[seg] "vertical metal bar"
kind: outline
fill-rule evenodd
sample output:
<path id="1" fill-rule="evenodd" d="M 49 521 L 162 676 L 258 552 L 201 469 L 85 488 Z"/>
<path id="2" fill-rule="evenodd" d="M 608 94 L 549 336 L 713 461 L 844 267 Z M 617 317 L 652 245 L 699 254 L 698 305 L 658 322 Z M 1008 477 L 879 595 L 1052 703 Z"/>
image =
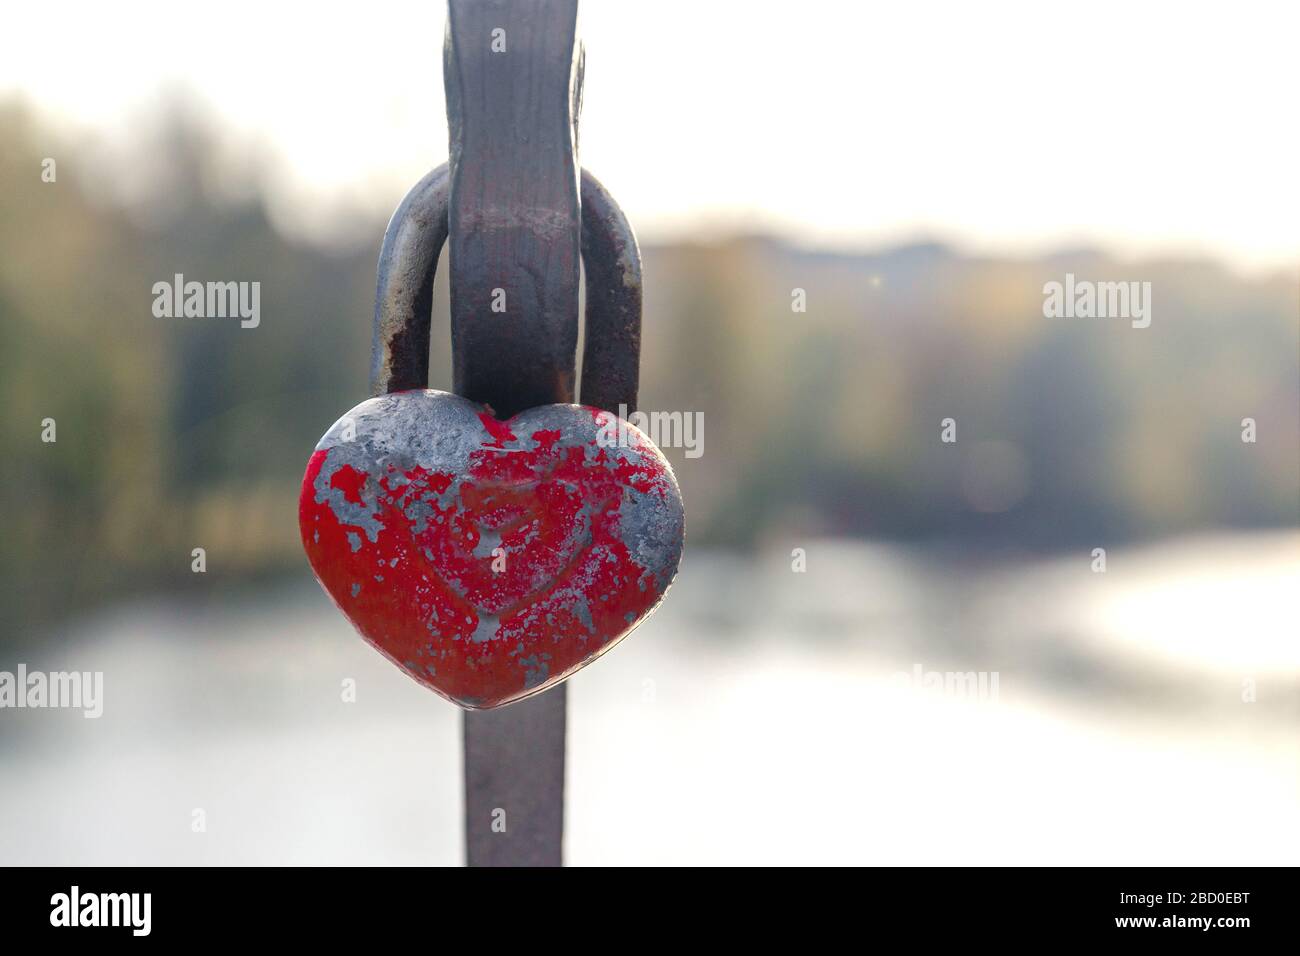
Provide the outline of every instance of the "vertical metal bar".
<path id="1" fill-rule="evenodd" d="M 576 37 L 577 0 L 450 0 L 444 64 L 451 143 L 448 221 L 454 387 L 458 393 L 490 406 L 503 419 L 534 405 L 573 401 L 581 231 L 576 150 L 577 107 L 580 100 L 581 50 Z M 563 686 L 499 710 L 464 714 L 466 858 L 469 865 L 560 865 L 563 828 L 565 693 Z"/>
<path id="2" fill-rule="evenodd" d="M 562 862 L 567 688 L 563 684 L 546 692 L 505 707 L 487 711 L 465 712 L 463 718 L 467 864 L 471 866 L 559 866 Z"/>
<path id="3" fill-rule="evenodd" d="M 491 405 L 500 419 L 541 404 L 573 401 L 578 322 L 580 243 L 579 175 L 575 149 L 577 89 L 581 82 L 581 58 L 576 36 L 577 0 L 450 0 L 445 61 L 447 108 L 451 138 L 449 206 L 451 325 L 455 390 L 474 401 Z"/>

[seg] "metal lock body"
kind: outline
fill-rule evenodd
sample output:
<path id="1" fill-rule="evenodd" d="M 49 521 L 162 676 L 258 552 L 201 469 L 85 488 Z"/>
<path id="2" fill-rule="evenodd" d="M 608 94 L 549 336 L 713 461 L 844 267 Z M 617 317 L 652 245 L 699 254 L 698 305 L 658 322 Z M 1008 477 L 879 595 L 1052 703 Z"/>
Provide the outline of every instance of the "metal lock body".
<path id="1" fill-rule="evenodd" d="M 496 707 L 548 689 L 613 646 L 655 610 L 676 574 L 683 543 L 683 505 L 670 465 L 649 439 L 610 413 L 575 405 L 553 404 L 530 409 L 502 423 L 465 398 L 433 390 L 411 390 L 371 399 L 354 408 L 327 432 L 309 462 L 299 507 L 304 547 L 321 584 L 366 640 L 421 683 L 468 710 Z"/>

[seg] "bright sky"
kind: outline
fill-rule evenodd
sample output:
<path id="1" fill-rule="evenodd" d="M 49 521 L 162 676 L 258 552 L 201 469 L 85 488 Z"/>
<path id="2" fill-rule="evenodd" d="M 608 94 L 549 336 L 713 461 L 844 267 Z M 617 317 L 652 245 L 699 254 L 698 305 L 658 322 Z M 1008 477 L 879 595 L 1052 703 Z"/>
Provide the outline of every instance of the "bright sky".
<path id="1" fill-rule="evenodd" d="M 609 186 L 645 239 L 734 230 L 773 230 L 803 243 L 855 247 L 932 236 L 981 252 L 1029 252 L 1082 243 L 1102 244 L 1127 256 L 1206 251 L 1250 270 L 1300 263 L 1300 55 L 1300 3 L 1051 3 L 782 0 L 584 0 L 581 17 L 588 64 L 581 160 Z M 391 209 L 406 187 L 447 155 L 441 59 L 445 6 L 440 0 L 294 4 L 239 0 L 208 4 L 124 0 L 7 5 L 0 48 L 0 95 L 17 90 L 67 123 L 129 138 L 169 89 L 188 88 L 236 131 L 270 148 L 276 161 L 264 174 L 298 228 L 314 229 L 311 213 L 343 199 Z"/>

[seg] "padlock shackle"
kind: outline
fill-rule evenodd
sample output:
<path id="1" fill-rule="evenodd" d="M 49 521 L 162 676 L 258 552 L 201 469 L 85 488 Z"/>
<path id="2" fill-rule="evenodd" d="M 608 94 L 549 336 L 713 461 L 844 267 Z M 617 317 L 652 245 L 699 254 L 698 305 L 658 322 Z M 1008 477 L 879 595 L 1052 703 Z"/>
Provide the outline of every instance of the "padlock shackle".
<path id="1" fill-rule="evenodd" d="M 620 404 L 630 411 L 636 408 L 638 395 L 643 301 L 641 257 L 635 234 L 618 204 L 598 180 L 586 170 L 580 170 L 580 195 L 582 222 L 581 251 L 585 277 L 585 309 L 584 354 L 580 387 L 582 404 L 618 413 Z"/>
<path id="2" fill-rule="evenodd" d="M 395 211 L 385 232 L 378 263 L 369 388 L 372 396 L 428 386 L 429 347 L 433 289 L 439 256 L 448 236 L 449 175 L 446 163 L 432 170 L 411 189 Z M 641 255 L 632 228 L 616 202 L 592 174 L 581 171 L 582 257 L 585 270 L 585 327 L 581 403 L 617 412 L 620 405 L 633 410 L 637 401 L 642 307 Z"/>
<path id="3" fill-rule="evenodd" d="M 374 396 L 416 388 L 427 388 L 433 287 L 439 256 L 448 236 L 449 167 L 445 163 L 432 170 L 412 188 L 397 207 L 385 231 L 378 264 L 371 357 L 370 394 Z"/>

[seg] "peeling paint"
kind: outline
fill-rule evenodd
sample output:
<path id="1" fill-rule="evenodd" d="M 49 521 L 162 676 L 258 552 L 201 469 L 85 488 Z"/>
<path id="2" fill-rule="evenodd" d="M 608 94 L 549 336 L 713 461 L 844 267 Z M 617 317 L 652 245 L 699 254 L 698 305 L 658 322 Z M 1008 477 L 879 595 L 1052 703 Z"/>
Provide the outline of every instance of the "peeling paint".
<path id="1" fill-rule="evenodd" d="M 671 468 L 653 443 L 630 424 L 628 447 L 602 447 L 595 410 L 574 405 L 542 405 L 502 422 L 464 398 L 432 390 L 413 390 L 373 398 L 356 407 L 325 434 L 308 464 L 299 505 L 303 543 L 318 580 L 366 640 L 426 686 L 466 708 L 486 708 L 509 703 L 556 684 L 622 639 L 656 608 L 675 576 L 682 550 L 684 520 L 681 499 Z M 441 666 L 414 667 L 412 657 L 437 656 Z M 371 575 L 381 586 L 361 590 L 355 582 Z M 505 565 L 494 567 L 494 549 L 503 554 Z"/>

